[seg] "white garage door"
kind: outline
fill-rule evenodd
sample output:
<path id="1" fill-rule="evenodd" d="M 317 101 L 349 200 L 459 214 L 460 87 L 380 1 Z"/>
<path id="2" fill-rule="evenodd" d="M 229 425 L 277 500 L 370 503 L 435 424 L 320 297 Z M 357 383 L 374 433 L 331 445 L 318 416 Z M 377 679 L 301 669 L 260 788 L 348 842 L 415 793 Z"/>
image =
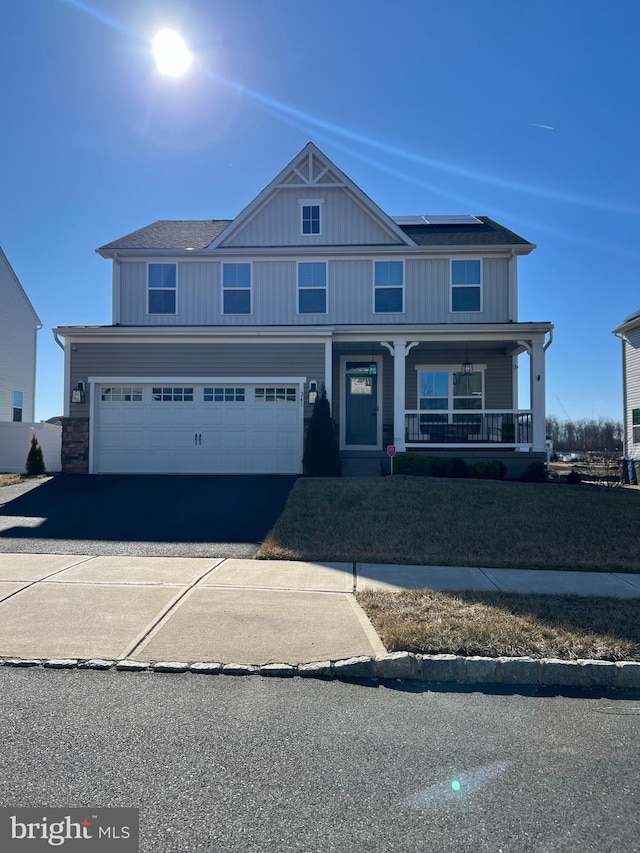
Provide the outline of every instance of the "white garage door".
<path id="1" fill-rule="evenodd" d="M 222 385 L 120 385 L 98 384 L 95 389 L 93 469 L 95 473 L 277 473 L 288 474 L 301 472 L 302 446 L 302 398 L 300 385 L 244 384 Z"/>

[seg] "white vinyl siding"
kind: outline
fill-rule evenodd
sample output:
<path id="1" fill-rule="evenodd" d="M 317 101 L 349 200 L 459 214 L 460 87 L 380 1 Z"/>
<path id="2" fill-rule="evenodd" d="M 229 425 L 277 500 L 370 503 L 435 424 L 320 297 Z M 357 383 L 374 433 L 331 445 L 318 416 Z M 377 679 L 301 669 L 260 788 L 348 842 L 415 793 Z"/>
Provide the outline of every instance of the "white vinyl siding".
<path id="1" fill-rule="evenodd" d="M 22 408 L 22 422 L 33 422 L 34 418 L 37 319 L 24 292 L 8 262 L 0 251 L 0 421 L 13 422 L 14 390 L 23 393 Z"/>

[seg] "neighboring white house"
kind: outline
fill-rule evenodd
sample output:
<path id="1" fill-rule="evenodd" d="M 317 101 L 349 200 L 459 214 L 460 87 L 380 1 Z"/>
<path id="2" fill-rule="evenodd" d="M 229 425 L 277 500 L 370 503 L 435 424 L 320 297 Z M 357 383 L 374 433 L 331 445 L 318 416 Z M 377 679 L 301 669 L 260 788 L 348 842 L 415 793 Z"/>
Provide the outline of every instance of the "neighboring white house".
<path id="1" fill-rule="evenodd" d="M 623 439 L 624 457 L 628 460 L 640 460 L 640 311 L 636 311 L 628 317 L 624 321 L 613 333 L 621 339 L 622 345 L 623 412 Z"/>
<path id="2" fill-rule="evenodd" d="M 44 454 L 45 464 L 48 472 L 60 471 L 61 427 L 43 423 L 34 423 L 35 402 L 37 331 L 43 326 L 1 247 L 0 250 L 0 472 L 24 472 L 26 459 L 30 445 L 31 437 L 35 434 Z"/>
<path id="3" fill-rule="evenodd" d="M 0 422 L 29 422 L 34 420 L 35 400 L 36 361 L 37 331 L 43 326 L 15 273 L 0 247 Z"/>
<path id="4" fill-rule="evenodd" d="M 549 322 L 519 322 L 517 262 L 536 246 L 486 216 L 389 216 L 313 144 L 309 143 L 234 220 L 158 221 L 99 248 L 99 254 L 113 263 L 113 325 L 60 327 L 53 332 L 65 350 L 65 415 L 63 429 L 63 470 L 70 473 L 302 473 L 304 424 L 310 419 L 315 391 L 325 386 L 338 427 L 343 465 L 368 463 L 379 474 L 387 461 L 386 446 L 467 458 L 500 458 L 514 476 L 545 456 L 545 361 L 553 327 Z M 529 354 L 530 407 L 518 409 L 518 355 Z"/>

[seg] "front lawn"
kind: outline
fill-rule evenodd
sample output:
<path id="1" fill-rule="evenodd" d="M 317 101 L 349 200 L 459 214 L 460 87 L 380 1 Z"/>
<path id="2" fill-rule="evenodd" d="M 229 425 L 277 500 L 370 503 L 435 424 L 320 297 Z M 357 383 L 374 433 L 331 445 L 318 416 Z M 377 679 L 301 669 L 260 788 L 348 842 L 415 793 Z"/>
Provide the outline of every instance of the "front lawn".
<path id="1" fill-rule="evenodd" d="M 295 484 L 283 513 L 256 555 L 262 559 L 295 559 L 313 561 L 345 561 L 408 564 L 635 572 L 640 572 L 640 492 L 632 490 L 586 486 L 425 478 L 398 476 L 376 479 L 301 479 Z"/>

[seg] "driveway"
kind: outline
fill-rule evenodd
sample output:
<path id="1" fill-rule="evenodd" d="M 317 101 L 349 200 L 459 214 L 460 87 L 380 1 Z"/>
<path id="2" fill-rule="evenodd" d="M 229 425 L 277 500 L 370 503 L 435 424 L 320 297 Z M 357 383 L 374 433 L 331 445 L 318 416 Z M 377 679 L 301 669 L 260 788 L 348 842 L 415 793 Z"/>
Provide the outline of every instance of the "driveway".
<path id="1" fill-rule="evenodd" d="M 0 488 L 0 553 L 12 552 L 66 554 L 162 556 L 251 557 L 278 517 L 297 478 L 293 476 L 260 475 L 232 476 L 189 476 L 137 475 L 65 476 L 59 475 L 34 485 L 30 483 Z"/>

